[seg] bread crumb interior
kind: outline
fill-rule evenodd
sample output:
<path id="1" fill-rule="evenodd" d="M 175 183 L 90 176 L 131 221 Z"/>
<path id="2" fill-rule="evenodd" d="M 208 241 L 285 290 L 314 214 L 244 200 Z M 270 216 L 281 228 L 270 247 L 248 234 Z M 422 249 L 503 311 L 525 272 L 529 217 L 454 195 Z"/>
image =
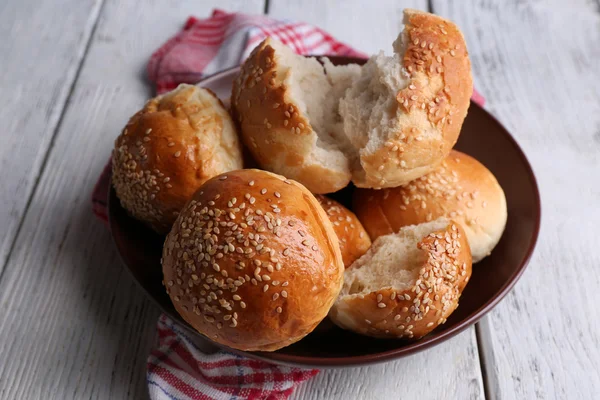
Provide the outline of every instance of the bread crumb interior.
<path id="1" fill-rule="evenodd" d="M 443 218 L 431 222 L 404 227 L 398 233 L 386 235 L 377 238 L 367 253 L 357 260 L 345 271 L 344 284 L 339 296 L 366 294 L 387 288 L 391 288 L 398 291 L 403 291 L 414 286 L 420 270 L 426 262 L 428 256 L 426 251 L 417 248 L 417 244 L 425 237 L 433 232 L 444 229 L 448 226 L 449 221 Z"/>

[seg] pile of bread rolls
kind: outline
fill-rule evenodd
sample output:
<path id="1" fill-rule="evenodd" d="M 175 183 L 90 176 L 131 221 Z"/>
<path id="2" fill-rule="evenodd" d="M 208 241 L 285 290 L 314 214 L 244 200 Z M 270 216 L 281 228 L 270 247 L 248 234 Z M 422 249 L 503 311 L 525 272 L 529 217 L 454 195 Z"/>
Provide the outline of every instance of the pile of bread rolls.
<path id="1" fill-rule="evenodd" d="M 393 44 L 394 55 L 376 54 L 363 65 L 334 66 L 329 60 L 301 56 L 269 37 L 259 44 L 245 61 L 233 85 L 230 111 L 211 91 L 187 84 L 149 101 L 142 110 L 134 115 L 115 142 L 112 183 L 124 209 L 159 233 L 166 234 L 162 261 L 165 288 L 178 312 L 195 330 L 219 343 L 241 350 L 274 351 L 304 338 L 328 315 L 339 327 L 377 338 L 419 339 L 443 323 L 454 310 L 471 275 L 472 263 L 488 256 L 501 237 L 507 218 L 505 195 L 491 172 L 470 156 L 453 150 L 468 108 L 472 89 L 471 69 L 464 38 L 454 23 L 425 12 L 405 10 L 405 28 Z M 325 195 L 350 186 L 352 211 Z M 244 169 L 244 146 L 260 169 Z"/>

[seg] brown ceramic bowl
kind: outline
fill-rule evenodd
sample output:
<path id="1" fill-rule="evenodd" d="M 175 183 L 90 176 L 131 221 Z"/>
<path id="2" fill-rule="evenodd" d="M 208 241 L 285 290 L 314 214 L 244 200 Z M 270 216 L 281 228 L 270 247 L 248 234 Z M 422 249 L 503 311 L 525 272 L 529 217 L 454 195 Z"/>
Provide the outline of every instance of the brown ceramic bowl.
<path id="1" fill-rule="evenodd" d="M 460 299 L 460 306 L 450 317 L 447 322 L 425 337 L 415 342 L 376 339 L 358 335 L 338 328 L 326 319 L 309 335 L 297 343 L 272 353 L 262 352 L 248 353 L 227 349 L 247 356 L 281 364 L 288 364 L 306 367 L 332 367 L 361 365 L 391 360 L 412 354 L 440 343 L 454 336 L 476 322 L 494 307 L 512 288 L 523 272 L 533 251 L 538 235 L 541 215 L 539 193 L 533 172 L 525 156 L 513 138 L 499 122 L 481 107 L 472 102 L 456 148 L 476 158 L 492 171 L 505 191 L 508 207 L 508 219 L 506 229 L 501 240 L 490 256 L 474 266 L 471 279 Z M 109 221 L 114 240 L 122 258 L 135 279 L 149 296 L 160 306 L 163 311 L 190 331 L 195 332 L 176 312 L 161 283 L 162 275 L 160 263 L 161 252 L 164 239 L 128 215 L 121 206 L 113 189 L 109 195 Z M 199 85 L 210 88 L 222 99 L 229 99 L 232 81 L 239 70 L 235 68 L 217 74 L 202 81 Z M 349 205 L 353 188 L 349 187 L 333 195 L 337 200 Z M 365 60 L 332 57 L 335 64 L 361 63 Z"/>

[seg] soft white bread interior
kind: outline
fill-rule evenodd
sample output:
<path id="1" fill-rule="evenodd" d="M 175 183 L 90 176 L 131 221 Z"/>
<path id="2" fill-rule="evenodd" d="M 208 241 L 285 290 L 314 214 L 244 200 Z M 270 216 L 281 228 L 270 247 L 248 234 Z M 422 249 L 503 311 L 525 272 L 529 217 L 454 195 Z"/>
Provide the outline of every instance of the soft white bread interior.
<path id="1" fill-rule="evenodd" d="M 470 64 L 463 35 L 454 24 L 435 15 L 413 10 L 405 10 L 405 29 L 394 42 L 394 55 L 386 56 L 383 52 L 370 58 L 365 66 L 334 66 L 326 60 L 322 66 L 316 59 L 299 56 L 277 41 L 267 37 L 253 52 L 243 66 L 232 91 L 232 105 L 241 127 L 242 137 L 261 167 L 297 179 L 317 194 L 337 191 L 352 181 L 359 187 L 375 188 L 394 187 L 408 182 L 434 169 L 448 153 L 457 140 L 469 103 L 472 87 Z"/>
<path id="2" fill-rule="evenodd" d="M 345 270 L 343 287 L 329 314 L 334 323 L 343 328 L 373 337 L 418 339 L 445 322 L 448 317 L 457 307 L 459 298 L 470 277 L 472 267 L 470 250 L 461 226 L 450 220 L 442 218 L 431 222 L 405 227 L 395 234 L 382 236 L 375 240 L 368 252 Z"/>

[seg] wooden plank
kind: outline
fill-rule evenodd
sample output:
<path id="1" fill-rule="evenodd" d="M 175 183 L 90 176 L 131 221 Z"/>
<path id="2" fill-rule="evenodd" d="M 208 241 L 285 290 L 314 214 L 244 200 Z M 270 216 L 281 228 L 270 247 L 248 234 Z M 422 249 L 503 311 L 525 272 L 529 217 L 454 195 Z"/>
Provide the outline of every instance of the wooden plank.
<path id="1" fill-rule="evenodd" d="M 142 72 L 151 53 L 182 26 L 189 15 L 205 16 L 215 7 L 259 13 L 264 9 L 264 1 L 216 1 L 176 0 L 161 2 L 107 0 L 102 10 L 98 26 L 41 178 L 0 285 L 0 355 L 0 399 L 54 398 L 58 399 L 89 398 L 105 399 L 146 398 L 145 361 L 155 338 L 155 326 L 158 310 L 135 285 L 118 258 L 107 230 L 92 216 L 90 198 L 93 186 L 109 155 L 113 141 L 131 114 L 141 107 L 150 93 Z M 47 67 L 58 68 L 59 62 L 53 63 L 54 44 L 49 41 L 47 55 L 36 53 L 39 41 L 22 42 L 20 50 L 35 60 L 34 76 Z M 59 39 L 50 33 L 49 26 L 57 26 L 63 35 L 71 20 L 62 16 L 69 8 L 81 8 L 80 0 L 70 0 L 57 9 L 59 13 L 46 13 L 49 38 Z M 22 19 L 13 26 L 30 28 L 23 16 L 34 8 L 25 6 L 18 14 Z M 38 92 L 24 93 L 20 98 L 30 106 L 37 101 Z M 74 47 L 57 49 L 64 53 L 80 51 Z M 26 87 L 24 75 L 14 88 Z"/>
<path id="2" fill-rule="evenodd" d="M 484 393 L 479 365 L 474 329 L 469 329 L 456 337 L 434 348 L 410 357 L 391 362 L 359 368 L 322 370 L 316 377 L 301 385 L 290 399 L 299 400 L 326 399 L 330 400 L 363 399 L 375 400 L 402 399 L 422 399 L 426 400 L 443 399 L 484 399 Z"/>
<path id="3" fill-rule="evenodd" d="M 309 23 L 324 29 L 337 39 L 344 42 L 365 53 L 370 54 L 383 50 L 387 53 L 392 53 L 392 43 L 403 28 L 403 19 L 402 12 L 404 8 L 411 8 L 427 10 L 427 0 L 419 0 L 400 1 L 394 0 L 381 0 L 366 2 L 358 0 L 345 1 L 337 0 L 308 0 L 304 1 L 286 0 L 270 0 L 268 12 L 271 16 Z"/>
<path id="4" fill-rule="evenodd" d="M 61 0 L 0 1 L 0 51 L 1 57 L 0 92 L 5 100 L 0 110 L 0 120 L 3 124 L 2 144 L 0 148 L 0 240 L 0 275 L 13 242 L 29 198 L 55 131 L 82 59 L 103 0 L 83 1 Z"/>
<path id="5" fill-rule="evenodd" d="M 315 378 L 304 384 L 293 397 L 299 399 L 313 399 L 317 398 L 334 399 L 364 398 L 375 399 L 408 398 L 438 399 L 442 398 L 457 399 L 472 399 L 483 398 L 484 394 L 476 341 L 473 327 L 449 342 L 430 350 L 399 361 L 364 368 L 342 369 L 323 371 Z M 363 1 L 329 1 L 313 0 L 300 2 L 289 0 L 271 0 L 269 4 L 269 14 L 279 18 L 288 18 L 307 22 L 325 29 L 335 37 L 358 49 L 370 54 L 382 49 L 391 54 L 391 43 L 403 28 L 402 17 L 403 8 L 427 9 L 427 1 L 405 1 L 400 3 L 394 0 L 378 1 L 369 2 L 367 7 Z"/>
<path id="6" fill-rule="evenodd" d="M 514 135 L 528 156 L 538 177 L 543 205 L 542 231 L 533 260 L 518 285 L 479 328 L 488 390 L 493 399 L 597 398 L 600 390 L 600 322 L 596 305 L 600 302 L 600 254 L 597 249 L 596 231 L 600 215 L 600 191 L 597 184 L 600 180 L 600 85 L 597 75 L 600 70 L 600 19 L 597 6 L 585 0 L 566 3 L 558 1 L 546 2 L 456 0 L 451 2 L 433 1 L 433 11 L 455 20 L 465 33 L 473 63 L 476 86 L 487 98 L 487 106 Z"/>

